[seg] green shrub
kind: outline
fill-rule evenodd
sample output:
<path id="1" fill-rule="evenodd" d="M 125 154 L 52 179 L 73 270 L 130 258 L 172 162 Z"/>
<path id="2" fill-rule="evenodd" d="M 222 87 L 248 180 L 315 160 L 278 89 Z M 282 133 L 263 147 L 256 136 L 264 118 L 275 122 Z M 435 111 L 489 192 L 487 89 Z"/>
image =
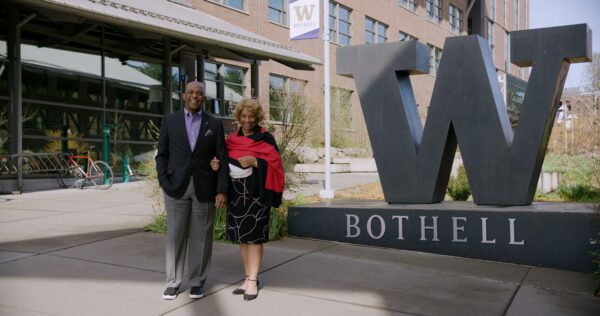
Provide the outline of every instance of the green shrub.
<path id="1" fill-rule="evenodd" d="M 213 239 L 216 241 L 227 241 L 226 234 L 227 233 L 226 222 L 227 208 L 220 208 L 222 209 L 217 209 L 215 212 L 214 226 L 213 235 Z"/>
<path id="2" fill-rule="evenodd" d="M 156 213 L 153 217 L 153 222 L 144 227 L 144 231 L 157 233 L 166 234 L 167 230 L 167 218 L 166 213 Z"/>
<path id="3" fill-rule="evenodd" d="M 560 184 L 557 191 L 560 197 L 566 200 L 572 201 L 583 202 L 600 202 L 600 190 L 593 187 L 589 185 L 580 183 L 574 184 Z"/>
<path id="4" fill-rule="evenodd" d="M 296 195 L 296 199 L 295 204 L 296 206 L 309 204 L 312 203 L 308 200 L 306 198 L 301 192 L 297 192 Z"/>
<path id="5" fill-rule="evenodd" d="M 287 209 L 290 203 L 286 201 L 284 201 L 285 208 L 271 208 L 269 232 L 269 240 L 277 240 L 287 235 Z M 216 209 L 214 224 L 213 239 L 216 241 L 227 242 L 227 235 L 226 220 L 227 212 L 226 208 Z M 151 223 L 144 227 L 144 230 L 150 232 L 165 234 L 167 233 L 167 217 L 165 212 L 154 214 L 152 223 Z"/>
<path id="6" fill-rule="evenodd" d="M 458 169 L 458 173 L 456 178 L 451 178 L 449 181 L 447 190 L 449 195 L 451 196 L 453 200 L 458 201 L 466 201 L 471 193 L 468 181 L 465 170 L 463 164 Z"/>
<path id="7" fill-rule="evenodd" d="M 284 201 L 284 207 L 276 208 L 271 208 L 270 213 L 269 240 L 277 240 L 287 235 L 287 208 L 289 203 L 285 203 L 288 201 Z"/>

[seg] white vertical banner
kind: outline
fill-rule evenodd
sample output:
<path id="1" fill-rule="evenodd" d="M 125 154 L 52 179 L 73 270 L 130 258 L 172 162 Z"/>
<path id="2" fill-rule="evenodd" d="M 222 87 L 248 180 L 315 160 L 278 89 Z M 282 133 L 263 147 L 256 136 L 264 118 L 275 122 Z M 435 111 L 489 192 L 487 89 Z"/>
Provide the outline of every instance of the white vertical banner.
<path id="1" fill-rule="evenodd" d="M 319 0 L 289 0 L 290 34 L 290 40 L 310 39 L 319 38 Z"/>

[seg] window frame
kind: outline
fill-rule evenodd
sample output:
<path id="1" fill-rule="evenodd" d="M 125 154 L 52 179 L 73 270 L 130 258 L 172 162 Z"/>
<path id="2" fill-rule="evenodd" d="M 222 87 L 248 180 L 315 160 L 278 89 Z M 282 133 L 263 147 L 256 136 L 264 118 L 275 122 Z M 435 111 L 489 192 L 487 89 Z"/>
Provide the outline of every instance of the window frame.
<path id="1" fill-rule="evenodd" d="M 459 9 L 451 4 L 449 6 L 449 17 L 450 31 L 455 34 L 459 35 L 462 33 L 463 17 L 463 12 Z"/>
<path id="2" fill-rule="evenodd" d="M 228 3 L 232 0 L 205 0 L 207 1 L 215 3 L 232 9 L 244 12 L 247 12 L 247 0 L 238 0 L 241 1 L 242 7 L 241 9 L 231 5 Z"/>
<path id="3" fill-rule="evenodd" d="M 352 23 L 351 22 L 352 10 L 349 8 L 338 3 L 333 1 L 329 1 L 330 8 L 329 9 L 329 29 L 330 33 L 329 38 L 330 42 L 343 46 L 347 46 L 351 44 L 352 37 L 351 30 Z M 348 23 L 348 34 L 341 32 L 339 27 L 340 23 Z M 346 10 L 348 14 L 348 20 L 341 19 L 339 14 L 340 8 Z M 341 36 L 347 37 L 347 44 L 345 44 L 340 40 Z M 333 29 L 331 24 L 333 18 Z"/>
<path id="4" fill-rule="evenodd" d="M 269 73 L 269 111 L 268 118 L 270 122 L 285 124 L 288 123 L 281 120 L 277 120 L 273 118 L 274 114 L 277 110 L 273 111 L 273 109 L 277 109 L 280 111 L 286 109 L 286 105 L 274 105 L 271 97 L 271 93 L 292 93 L 304 96 L 307 84 L 307 81 L 299 79 L 273 73 Z M 275 89 L 272 89 L 271 82 L 271 77 L 275 77 L 283 80 L 283 91 L 279 91 Z M 301 84 L 301 93 L 294 93 L 293 88 L 295 82 Z"/>
<path id="5" fill-rule="evenodd" d="M 418 38 L 414 36 L 404 32 L 400 31 L 399 32 L 399 36 L 398 40 L 401 41 L 405 41 L 418 40 Z M 401 40 L 400 36 L 402 35 L 404 36 Z"/>
<path id="6" fill-rule="evenodd" d="M 492 59 L 494 56 L 494 46 L 495 48 L 494 41 L 495 38 L 494 33 L 494 22 L 490 20 L 488 22 L 488 31 L 487 38 L 490 49 L 492 53 Z"/>
<path id="7" fill-rule="evenodd" d="M 427 19 L 432 22 L 439 25 L 441 24 L 442 16 L 442 0 L 427 0 L 426 3 L 427 15 Z"/>
<path id="8" fill-rule="evenodd" d="M 505 31 L 505 47 L 504 51 L 505 57 L 505 66 L 504 64 L 505 72 L 508 73 L 509 73 L 510 63 L 510 33 L 507 31 Z"/>
<path id="9" fill-rule="evenodd" d="M 204 67 L 204 77 L 205 91 L 207 88 L 207 81 L 215 82 L 216 86 L 216 98 L 205 95 L 207 101 L 211 100 L 215 100 L 215 109 L 219 110 L 212 113 L 206 109 L 206 101 L 204 110 L 219 117 L 229 118 L 233 118 L 233 109 L 237 103 L 232 99 L 228 99 L 225 93 L 225 85 L 234 86 L 242 86 L 242 99 L 245 98 L 248 90 L 248 83 L 246 79 L 248 69 L 243 67 L 228 64 L 220 62 L 206 60 Z M 237 69 L 242 71 L 242 84 L 239 83 L 226 81 L 225 70 L 227 67 Z M 205 74 L 208 70 L 207 64 L 212 64 L 216 65 L 216 79 L 210 78 Z"/>
<path id="10" fill-rule="evenodd" d="M 416 11 L 417 3 L 416 5 L 417 0 L 399 0 L 399 5 L 413 12 L 417 12 Z"/>
<path id="11" fill-rule="evenodd" d="M 268 0 L 267 7 L 268 5 L 268 14 L 267 12 L 268 21 L 281 25 L 285 26 L 289 26 L 289 18 L 288 14 L 289 10 L 289 0 L 280 0 L 282 3 L 282 11 L 277 8 L 271 6 L 270 4 L 271 0 Z M 271 10 L 279 12 L 278 13 L 279 17 L 283 22 L 275 21 L 271 20 L 270 15 Z"/>
<path id="12" fill-rule="evenodd" d="M 384 43 L 388 41 L 387 32 L 388 34 L 388 25 L 377 20 L 371 18 L 367 16 L 365 16 L 365 44 L 369 44 Z M 369 43 L 367 40 L 367 34 L 368 32 L 373 40 L 373 42 Z M 372 30 L 367 29 L 367 21 L 370 21 L 372 26 Z M 380 26 L 383 26 L 383 35 L 382 37 L 379 33 L 380 29 L 379 31 Z M 378 41 L 382 38 L 383 42 Z"/>
<path id="13" fill-rule="evenodd" d="M 443 50 L 431 44 L 427 44 L 429 51 L 429 62 L 430 60 L 429 74 L 436 77 L 439 70 L 439 67 L 443 51 Z"/>

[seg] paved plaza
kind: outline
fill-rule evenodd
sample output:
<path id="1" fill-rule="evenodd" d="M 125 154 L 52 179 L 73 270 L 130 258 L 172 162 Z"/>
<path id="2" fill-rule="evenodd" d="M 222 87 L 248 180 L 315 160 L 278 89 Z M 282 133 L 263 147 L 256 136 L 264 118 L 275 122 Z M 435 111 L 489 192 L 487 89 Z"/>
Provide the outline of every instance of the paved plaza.
<path id="1" fill-rule="evenodd" d="M 266 244 L 260 279 L 259 298 L 248 303 L 230 293 L 244 277 L 237 245 L 218 242 L 214 244 L 213 260 L 204 298 L 197 300 L 189 299 L 187 285 L 183 285 L 183 292 L 175 300 L 165 301 L 161 297 L 164 286 L 164 235 L 145 232 L 141 229 L 151 221 L 153 214 L 150 201 L 146 200 L 140 183 L 116 184 L 108 191 L 70 189 L 0 196 L 0 315 L 311 315 L 600 315 L 600 298 L 592 295 L 599 285 L 591 275 L 559 270 L 399 250 L 353 245 L 335 242 L 289 238 Z M 356 182 L 376 181 L 376 175 L 360 176 L 334 175 L 334 188 L 338 189 Z M 305 187 L 321 183 L 313 180 Z"/>

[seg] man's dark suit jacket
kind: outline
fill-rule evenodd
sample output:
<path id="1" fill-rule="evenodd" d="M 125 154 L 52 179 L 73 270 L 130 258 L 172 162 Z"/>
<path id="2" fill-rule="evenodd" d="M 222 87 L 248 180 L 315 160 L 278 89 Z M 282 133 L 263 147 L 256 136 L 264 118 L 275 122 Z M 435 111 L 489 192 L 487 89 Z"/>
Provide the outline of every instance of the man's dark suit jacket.
<path id="1" fill-rule="evenodd" d="M 191 178 L 193 178 L 195 191 L 198 200 L 202 202 L 213 202 L 217 192 L 227 194 L 228 184 L 228 175 L 227 156 L 223 126 L 220 120 L 202 111 L 201 124 L 197 140 L 193 151 L 191 150 L 187 134 L 183 109 L 177 112 L 165 115 L 161 124 L 157 154 L 155 158 L 159 183 L 166 194 L 174 198 L 181 198 L 186 190 Z M 218 158 L 221 164 L 219 171 L 215 173 L 210 166 L 210 162 L 214 156 Z"/>

